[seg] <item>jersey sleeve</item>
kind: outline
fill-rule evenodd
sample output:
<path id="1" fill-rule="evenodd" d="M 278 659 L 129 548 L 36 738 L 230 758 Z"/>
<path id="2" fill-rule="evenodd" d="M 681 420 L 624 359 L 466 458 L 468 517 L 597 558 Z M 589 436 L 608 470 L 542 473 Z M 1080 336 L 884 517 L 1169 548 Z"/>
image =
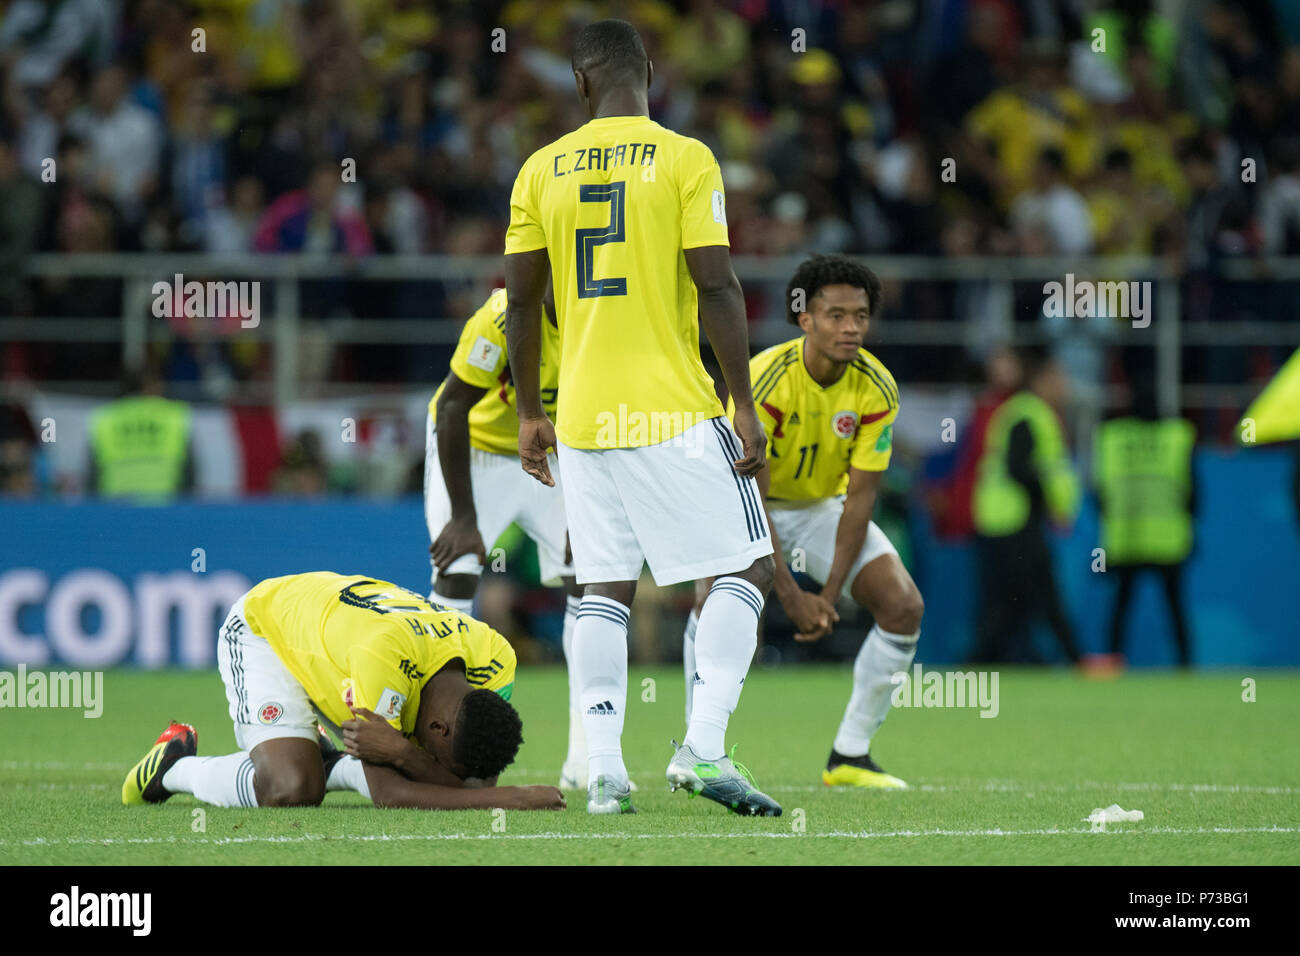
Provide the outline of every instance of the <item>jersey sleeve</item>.
<path id="1" fill-rule="evenodd" d="M 879 387 L 873 386 L 864 391 L 863 404 L 859 411 L 859 427 L 850 461 L 851 467 L 864 471 L 883 471 L 887 469 L 892 455 L 893 425 L 898 414 L 897 387 L 891 375 L 881 367 L 873 367 L 873 381 L 880 383 Z"/>
<path id="2" fill-rule="evenodd" d="M 466 640 L 467 650 L 473 649 L 469 655 L 473 660 L 466 660 L 466 677 L 469 682 L 478 687 L 495 691 L 506 700 L 510 700 L 516 673 L 517 660 L 515 652 L 505 637 L 485 623 L 467 617 L 472 632 Z"/>
<path id="3" fill-rule="evenodd" d="M 349 657 L 353 707 L 368 709 L 384 719 L 395 729 L 406 733 L 413 729 L 419 705 L 420 685 L 401 670 L 399 663 L 401 655 L 395 648 L 392 654 L 385 654 L 373 644 L 353 647 Z M 410 719 L 403 721 L 403 714 L 408 711 Z"/>
<path id="4" fill-rule="evenodd" d="M 511 213 L 505 244 L 505 254 L 520 253 L 545 248 L 547 244 L 545 231 L 541 219 L 533 174 L 534 164 L 530 158 L 521 169 L 513 186 L 510 203 Z"/>
<path id="5" fill-rule="evenodd" d="M 710 150 L 701 143 L 692 141 L 691 147 L 684 152 L 679 173 L 679 183 L 681 210 L 681 248 L 686 249 L 709 246 L 729 246 L 725 207 L 725 198 L 720 168 Z"/>
<path id="6" fill-rule="evenodd" d="M 462 331 L 450 364 L 451 370 L 463 381 L 472 386 L 487 389 L 496 387 L 507 364 L 506 338 L 504 333 L 505 289 L 498 289 L 470 319 Z"/>
<path id="7" fill-rule="evenodd" d="M 512 647 L 503 635 L 493 631 L 493 660 L 502 664 L 501 669 L 483 686 L 495 691 L 506 700 L 511 700 L 516 671 L 516 656 Z"/>

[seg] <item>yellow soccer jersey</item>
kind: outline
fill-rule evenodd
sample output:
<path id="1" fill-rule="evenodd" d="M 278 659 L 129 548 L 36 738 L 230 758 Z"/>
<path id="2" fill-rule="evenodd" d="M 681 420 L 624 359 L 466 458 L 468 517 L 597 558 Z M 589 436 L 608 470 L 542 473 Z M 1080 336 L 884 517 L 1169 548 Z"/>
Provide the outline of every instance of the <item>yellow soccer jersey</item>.
<path id="1" fill-rule="evenodd" d="M 244 615 L 251 629 L 266 640 L 323 715 L 337 726 L 351 718 L 349 704 L 370 709 L 408 736 L 414 733 L 422 689 L 427 680 L 452 660 L 463 659 L 468 682 L 496 691 L 509 700 L 515 674 L 517 656 L 505 638 L 487 625 L 450 608 L 430 604 L 426 599 L 395 584 L 355 575 L 313 572 L 266 579 L 254 587 L 245 598 Z"/>
<path id="2" fill-rule="evenodd" d="M 586 449 L 641 446 L 665 441 L 701 421 L 724 413 L 700 359 L 697 292 L 685 263 L 683 249 L 728 245 L 723 188 L 719 167 L 707 146 L 638 115 L 597 118 L 533 154 L 522 167 L 513 189 L 505 254 L 548 249 L 561 337 L 557 437 L 571 447 Z"/>
<path id="3" fill-rule="evenodd" d="M 490 390 L 469 410 L 468 423 L 471 446 L 497 454 L 513 455 L 517 453 L 519 424 L 516 412 L 514 388 L 508 368 L 504 330 L 506 295 L 503 287 L 495 290 L 464 326 L 450 364 L 451 370 L 466 384 Z M 559 332 L 543 313 L 540 380 L 543 404 L 549 416 L 555 413 L 559 366 Z M 444 386 L 440 386 L 429 404 L 429 413 L 436 423 L 436 404 Z"/>
<path id="4" fill-rule="evenodd" d="M 892 426 L 898 411 L 898 393 L 893 377 L 876 358 L 863 349 L 838 381 L 825 389 L 810 377 L 803 360 L 804 337 L 797 339 L 765 350 L 751 360 L 750 367 L 757 412 L 767 435 L 768 460 L 771 476 L 768 498 L 784 500 L 806 500 L 842 495 L 847 488 L 849 467 L 865 471 L 884 471 L 888 466 L 892 449 Z"/>

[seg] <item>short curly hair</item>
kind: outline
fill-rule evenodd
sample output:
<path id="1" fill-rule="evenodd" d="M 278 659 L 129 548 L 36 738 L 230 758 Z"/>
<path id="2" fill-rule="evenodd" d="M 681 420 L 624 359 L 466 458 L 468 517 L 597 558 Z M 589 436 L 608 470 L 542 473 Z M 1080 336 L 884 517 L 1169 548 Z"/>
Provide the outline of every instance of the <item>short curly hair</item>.
<path id="1" fill-rule="evenodd" d="M 487 779 L 496 776 L 514 761 L 522 742 L 522 721 L 514 707 L 492 690 L 480 688 L 472 691 L 463 698 L 455 724 L 453 748 L 453 758 L 469 777 Z"/>
<path id="2" fill-rule="evenodd" d="M 873 316 L 879 303 L 882 290 L 881 280 L 872 270 L 847 256 L 839 255 L 816 254 L 799 264 L 787 287 L 787 319 L 797 326 L 800 311 L 808 311 L 807 305 L 824 287 L 841 284 L 863 289 L 868 296 L 868 313 Z M 796 311 L 793 305 L 796 290 L 802 290 L 805 309 Z"/>

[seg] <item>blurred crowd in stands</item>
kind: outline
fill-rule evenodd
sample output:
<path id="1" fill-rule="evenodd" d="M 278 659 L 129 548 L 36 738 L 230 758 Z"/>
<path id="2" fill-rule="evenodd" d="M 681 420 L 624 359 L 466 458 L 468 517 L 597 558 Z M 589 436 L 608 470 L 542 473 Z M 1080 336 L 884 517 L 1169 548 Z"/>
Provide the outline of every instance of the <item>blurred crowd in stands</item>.
<path id="1" fill-rule="evenodd" d="M 722 164 L 734 253 L 765 255 L 834 252 L 939 256 L 1136 254 L 1160 257 L 1183 274 L 1182 318 L 1217 322 L 1290 319 L 1295 283 L 1231 283 L 1215 276 L 1217 263 L 1235 258 L 1300 253 L 1300 5 L 1284 0 L 643 0 L 592 3 L 497 0 L 8 0 L 0 20 L 0 315 L 42 318 L 122 315 L 122 282 L 116 278 L 24 277 L 21 262 L 33 252 L 387 253 L 500 254 L 514 175 L 529 152 L 581 123 L 567 49 L 575 27 L 600 16 L 620 15 L 638 24 L 656 68 L 649 102 L 654 119 L 709 143 Z M 302 308 L 307 317 L 464 318 L 487 291 L 474 282 L 354 283 L 342 280 L 303 283 Z M 268 379 L 268 344 L 230 334 L 219 340 L 178 327 L 173 342 L 149 357 L 167 382 L 218 382 L 205 395 L 230 398 L 232 383 Z M 0 365 L 6 381 L 114 380 L 120 372 L 120 344 L 0 341 Z M 345 382 L 436 382 L 449 349 L 327 345 L 316 359 L 323 379 Z M 891 283 L 881 318 L 993 323 L 987 282 Z M 996 337 L 955 333 L 956 348 L 900 349 L 886 357 L 900 381 L 978 382 L 999 344 Z M 1185 376 L 1207 383 L 1264 381 L 1288 350 L 1262 346 L 1188 355 Z M 1144 375 L 1107 350 L 1094 349 L 1065 366 L 1084 387 Z M 1043 324 L 1041 282 L 1016 289 L 1016 320 Z M 748 289 L 751 319 L 783 314 L 776 287 Z"/>

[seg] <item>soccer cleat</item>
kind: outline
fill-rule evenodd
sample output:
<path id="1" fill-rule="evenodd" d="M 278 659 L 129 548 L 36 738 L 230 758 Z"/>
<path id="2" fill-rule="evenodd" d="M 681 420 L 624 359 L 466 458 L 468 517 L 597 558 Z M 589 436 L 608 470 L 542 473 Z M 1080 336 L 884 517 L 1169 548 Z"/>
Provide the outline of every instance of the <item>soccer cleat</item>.
<path id="1" fill-rule="evenodd" d="M 173 795 L 162 786 L 162 777 L 180 757 L 197 755 L 197 733 L 191 725 L 173 721 L 157 739 L 155 744 L 127 775 L 122 788 L 122 800 L 124 805 L 134 805 L 146 803 L 162 803 Z"/>
<path id="2" fill-rule="evenodd" d="M 574 791 L 586 789 L 586 775 L 585 771 L 581 772 L 571 769 L 567 764 L 562 768 L 558 789 Z"/>
<path id="3" fill-rule="evenodd" d="M 602 775 L 588 786 L 587 791 L 588 798 L 587 805 L 589 814 L 633 814 L 637 812 L 631 803 L 629 786 L 626 782 L 620 787 L 612 778 Z"/>
<path id="4" fill-rule="evenodd" d="M 847 757 L 832 750 L 826 769 L 822 773 L 823 783 L 827 786 L 852 786 L 864 788 L 889 789 L 908 789 L 906 782 L 885 772 L 868 754 L 857 757 Z"/>
<path id="5" fill-rule="evenodd" d="M 752 776 L 746 768 L 736 763 L 728 755 L 713 761 L 705 761 L 685 745 L 678 747 L 675 741 L 671 741 L 675 751 L 666 772 L 670 790 L 686 789 L 691 796 L 699 795 L 718 803 L 738 814 L 752 816 L 781 816 L 782 807 L 755 787 Z"/>
<path id="6" fill-rule="evenodd" d="M 562 790 L 579 791 L 587 789 L 588 783 L 587 773 L 585 766 L 580 770 L 574 770 L 566 763 L 561 772 L 558 788 Z M 639 789 L 635 782 L 628 780 L 628 787 L 633 794 Z"/>

